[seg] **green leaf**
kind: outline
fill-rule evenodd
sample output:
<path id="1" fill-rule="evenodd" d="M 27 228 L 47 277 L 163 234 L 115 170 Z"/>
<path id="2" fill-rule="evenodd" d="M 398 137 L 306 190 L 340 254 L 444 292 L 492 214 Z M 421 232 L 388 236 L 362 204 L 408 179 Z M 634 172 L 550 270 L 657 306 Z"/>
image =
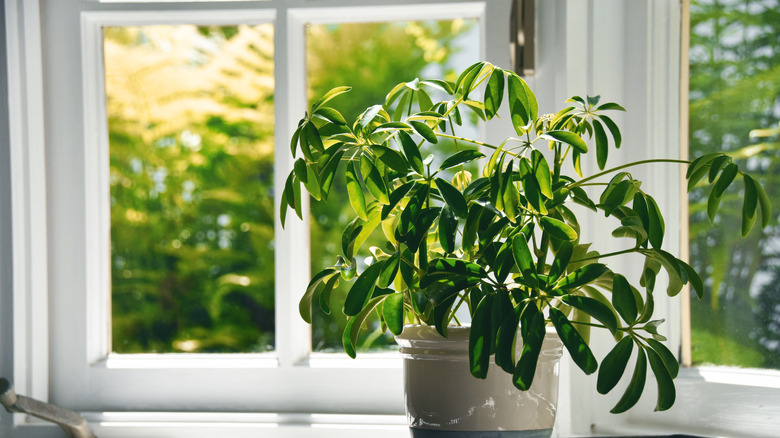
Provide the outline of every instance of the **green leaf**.
<path id="1" fill-rule="evenodd" d="M 322 198 L 320 186 L 319 177 L 316 171 L 313 166 L 306 166 L 307 180 L 304 185 L 311 196 L 317 200 L 321 200 Z"/>
<path id="2" fill-rule="evenodd" d="M 396 251 L 385 261 L 383 268 L 379 275 L 377 285 L 381 288 L 385 288 L 389 287 L 392 283 L 399 269 L 400 262 L 400 251 Z"/>
<path id="3" fill-rule="evenodd" d="M 435 133 L 426 123 L 417 121 L 410 121 L 410 123 L 415 132 L 416 132 L 427 141 L 433 144 L 438 143 L 438 138 Z"/>
<path id="4" fill-rule="evenodd" d="M 519 322 L 522 305 L 518 305 L 504 314 L 500 321 L 500 324 L 496 335 L 495 358 L 495 363 L 508 373 L 514 373 L 515 369 L 515 348 Z"/>
<path id="5" fill-rule="evenodd" d="M 355 161 L 350 161 L 346 171 L 346 184 L 350 203 L 357 216 L 364 220 L 368 220 L 365 197 L 358 176 L 359 168 Z"/>
<path id="6" fill-rule="evenodd" d="M 470 333 L 469 342 L 469 359 L 470 371 L 473 376 L 478 378 L 485 379 L 487 375 L 490 362 L 490 350 L 493 342 L 492 335 L 491 316 L 494 295 L 486 295 L 478 304 L 474 312 Z"/>
<path id="7" fill-rule="evenodd" d="M 338 169 L 338 167 L 345 152 L 344 150 L 339 150 L 327 160 L 319 176 L 321 187 L 322 200 L 327 200 L 332 184 L 334 178 Z"/>
<path id="8" fill-rule="evenodd" d="M 596 107 L 596 111 L 608 110 L 612 110 L 627 111 L 623 107 L 616 103 L 611 102 L 600 105 L 597 109 Z"/>
<path id="9" fill-rule="evenodd" d="M 323 281 L 327 281 L 339 272 L 336 269 L 328 268 L 321 271 L 311 279 L 304 294 L 299 302 L 299 313 L 304 321 L 310 324 L 312 323 L 312 304 L 315 293 L 318 287 Z"/>
<path id="10" fill-rule="evenodd" d="M 743 178 L 744 188 L 741 229 L 742 238 L 748 235 L 754 224 L 756 219 L 756 214 L 758 206 L 757 191 L 754 180 L 748 177 Z"/>
<path id="11" fill-rule="evenodd" d="M 698 273 L 689 265 L 680 259 L 679 261 L 686 273 L 689 283 L 694 290 L 699 300 L 703 299 L 704 289 L 704 285 L 702 280 Z"/>
<path id="12" fill-rule="evenodd" d="M 397 336 L 403 331 L 404 315 L 403 294 L 399 293 L 395 293 L 387 296 L 383 304 L 382 314 L 390 332 Z"/>
<path id="13" fill-rule="evenodd" d="M 547 131 L 546 134 L 540 136 L 540 138 L 544 138 L 550 140 L 565 143 L 573 147 L 575 151 L 583 154 L 588 152 L 587 146 L 583 139 L 578 135 L 572 132 L 563 130 L 554 130 L 552 131 Z"/>
<path id="14" fill-rule="evenodd" d="M 608 141 L 605 130 L 601 124 L 598 120 L 594 119 L 592 122 L 595 135 L 597 158 L 597 163 L 600 170 L 603 170 L 606 164 L 608 155 Z"/>
<path id="15" fill-rule="evenodd" d="M 475 79 L 482 69 L 485 64 L 484 62 L 478 62 L 473 64 L 463 71 L 457 79 L 455 85 L 455 89 L 463 95 L 464 99 L 468 97 L 469 92 L 471 91 L 471 87 Z"/>
<path id="16" fill-rule="evenodd" d="M 538 288 L 538 278 L 536 274 L 536 269 L 530 249 L 528 244 L 526 235 L 522 233 L 517 233 L 512 240 L 512 249 L 514 258 L 521 273 L 527 284 L 533 288 Z"/>
<path id="17" fill-rule="evenodd" d="M 529 389 L 533 382 L 536 368 L 546 332 L 545 328 L 544 317 L 533 302 L 527 303 L 521 315 L 521 332 L 523 340 L 523 348 L 521 352 L 520 357 L 513 371 L 513 384 L 519 389 L 525 391 Z"/>
<path id="18" fill-rule="evenodd" d="M 308 145 L 312 146 L 316 149 L 321 153 L 325 151 L 319 132 L 317 128 L 313 122 L 309 122 L 303 126 L 302 137 Z M 311 160 L 309 161 L 315 161 L 308 157 L 306 158 Z"/>
<path id="19" fill-rule="evenodd" d="M 484 208 L 478 204 L 474 203 L 471 206 L 463 228 L 462 245 L 463 250 L 467 251 L 475 245 L 480 219 Z"/>
<path id="20" fill-rule="evenodd" d="M 541 228 L 552 237 L 565 241 L 574 241 L 578 238 L 577 233 L 572 227 L 560 220 L 547 216 L 543 216 L 539 221 Z"/>
<path id="21" fill-rule="evenodd" d="M 734 163 L 729 163 L 723 170 L 723 171 L 713 187 L 713 193 L 715 193 L 717 197 L 721 197 L 722 195 L 734 179 L 738 172 L 738 166 Z"/>
<path id="22" fill-rule="evenodd" d="M 552 180 L 549 165 L 543 154 L 538 150 L 534 149 L 532 152 L 532 163 L 531 167 L 535 178 L 538 183 L 539 189 L 542 195 L 543 195 L 549 199 L 553 199 Z"/>
<path id="23" fill-rule="evenodd" d="M 591 374 L 596 371 L 598 364 L 590 348 L 571 323 L 561 311 L 554 307 L 549 307 L 550 318 L 561 340 L 575 363 L 587 374 Z"/>
<path id="24" fill-rule="evenodd" d="M 445 180 L 441 178 L 435 178 L 435 183 L 442 197 L 447 204 L 458 217 L 465 218 L 468 216 L 468 206 L 465 199 L 460 191 L 454 187 Z"/>
<path id="25" fill-rule="evenodd" d="M 405 207 L 401 213 L 397 229 L 398 237 L 405 237 L 414 227 L 414 225 L 418 218 L 425 202 L 426 202 L 429 190 L 427 185 L 416 184 L 418 187 L 414 193 L 410 197 Z"/>
<path id="26" fill-rule="evenodd" d="M 356 127 L 361 130 L 365 130 L 383 109 L 381 105 L 376 105 L 369 107 L 362 113 L 358 117 L 356 123 Z"/>
<path id="27" fill-rule="evenodd" d="M 712 183 L 717 178 L 718 174 L 721 170 L 727 163 L 731 163 L 731 157 L 726 155 L 721 155 L 712 160 L 710 165 L 709 174 L 709 182 Z"/>
<path id="28" fill-rule="evenodd" d="M 455 240 L 458 229 L 458 221 L 454 214 L 449 206 L 443 206 L 439 219 L 439 240 L 443 250 L 447 253 L 451 253 L 455 252 Z"/>
<path id="29" fill-rule="evenodd" d="M 712 162 L 716 158 L 725 154 L 718 152 L 706 154 L 695 159 L 689 164 L 686 174 L 686 178 L 690 179 L 699 169 L 704 168 Z"/>
<path id="30" fill-rule="evenodd" d="M 326 107 L 321 107 L 314 112 L 314 114 L 337 125 L 341 126 L 345 126 L 347 124 L 342 114 L 338 111 L 332 108 Z"/>
<path id="31" fill-rule="evenodd" d="M 619 274 L 615 274 L 613 278 L 612 293 L 612 304 L 622 319 L 629 325 L 633 325 L 636 321 L 638 313 L 637 304 L 629 283 L 625 277 Z"/>
<path id="32" fill-rule="evenodd" d="M 485 108 L 485 112 L 487 119 L 492 119 L 497 113 L 503 100 L 504 88 L 504 74 L 502 70 L 498 68 L 495 68 L 492 73 L 486 86 L 484 98 Z"/>
<path id="33" fill-rule="evenodd" d="M 676 393 L 673 381 L 668 370 L 659 354 L 653 349 L 647 349 L 647 356 L 652 370 L 656 379 L 658 387 L 658 396 L 655 411 L 664 411 L 669 409 L 674 403 L 676 397 Z"/>
<path id="34" fill-rule="evenodd" d="M 396 188 L 390 193 L 389 198 L 389 204 L 382 207 L 381 216 L 382 220 L 386 219 L 395 207 L 406 195 L 414 186 L 419 185 L 415 182 L 411 181 Z"/>
<path id="35" fill-rule="evenodd" d="M 401 146 L 407 158 L 413 169 L 420 175 L 424 175 L 424 168 L 422 158 L 418 147 L 410 135 L 403 131 L 399 131 L 397 136 L 400 140 Z"/>
<path id="36" fill-rule="evenodd" d="M 671 378 L 672 379 L 676 378 L 679 372 L 680 365 L 677 359 L 671 351 L 663 344 L 655 339 L 650 338 L 646 340 L 649 346 L 656 352 L 666 368 Z"/>
<path id="37" fill-rule="evenodd" d="M 471 149 L 466 149 L 458 152 L 452 155 L 443 161 L 439 168 L 439 171 L 454 167 L 458 165 L 463 164 L 486 156 L 477 150 Z"/>
<path id="38" fill-rule="evenodd" d="M 578 295 L 566 295 L 560 298 L 565 303 L 588 314 L 606 326 L 613 334 L 617 334 L 618 323 L 613 313 L 610 308 L 595 299 Z"/>
<path id="39" fill-rule="evenodd" d="M 556 253 L 555 258 L 550 269 L 548 281 L 552 283 L 556 281 L 564 274 L 573 253 L 573 244 L 569 242 L 564 242 L 558 249 Z"/>
<path id="40" fill-rule="evenodd" d="M 660 249 L 662 245 L 665 232 L 665 224 L 659 208 L 654 199 L 648 195 L 645 199 L 647 203 L 647 210 L 649 222 L 648 237 L 651 245 L 656 249 Z"/>
<path id="41" fill-rule="evenodd" d="M 627 366 L 628 361 L 633 350 L 634 342 L 629 336 L 624 336 L 605 357 L 602 362 L 599 369 L 597 383 L 597 391 L 602 394 L 606 394 L 612 390 L 617 384 L 624 373 Z"/>
<path id="42" fill-rule="evenodd" d="M 352 316 L 357 315 L 367 304 L 373 292 L 385 262 L 378 262 L 369 266 L 362 274 L 358 276 L 353 285 L 350 289 L 345 300 L 344 309 L 345 315 Z"/>
<path id="43" fill-rule="evenodd" d="M 391 169 L 404 174 L 409 171 L 409 165 L 400 153 L 388 147 L 379 145 L 372 145 L 371 149 L 379 159 Z"/>
<path id="44" fill-rule="evenodd" d="M 347 92 L 351 90 L 351 87 L 345 86 L 340 86 L 334 88 L 330 90 L 321 97 L 312 105 L 311 110 L 312 113 L 317 112 L 320 107 L 332 99 L 339 95 Z"/>
<path id="45" fill-rule="evenodd" d="M 564 278 L 561 282 L 558 283 L 557 288 L 566 290 L 575 288 L 590 283 L 609 271 L 606 265 L 599 263 L 594 263 L 583 266 Z"/>
<path id="46" fill-rule="evenodd" d="M 384 179 L 379 171 L 372 161 L 364 153 L 360 158 L 360 166 L 361 172 L 364 177 L 366 187 L 371 194 L 382 204 L 388 205 L 389 203 L 388 189 Z"/>
<path id="47" fill-rule="evenodd" d="M 416 220 L 412 223 L 408 233 L 401 241 L 405 242 L 412 251 L 417 251 L 421 244 L 426 241 L 428 231 L 435 220 L 440 214 L 440 207 L 435 207 L 433 208 L 425 208 L 421 210 Z"/>
<path id="48" fill-rule="evenodd" d="M 615 122 L 610 118 L 604 115 L 600 115 L 599 117 L 603 123 L 607 126 L 613 137 L 615 144 L 616 149 L 620 148 L 622 141 L 622 136 L 620 132 L 619 128 Z"/>
<path id="49" fill-rule="evenodd" d="M 356 356 L 356 344 L 360 329 L 367 318 L 376 307 L 386 299 L 388 295 L 383 295 L 373 298 L 368 301 L 363 309 L 356 315 L 348 320 L 342 336 L 342 342 L 346 352 L 350 357 L 355 358 Z"/>
<path id="50" fill-rule="evenodd" d="M 759 204 L 761 208 L 762 220 L 762 227 L 766 227 L 770 222 L 772 218 L 772 214 L 771 201 L 761 184 L 756 181 L 749 176 L 745 174 L 744 177 L 752 179 L 756 188 L 758 197 Z"/>
<path id="51" fill-rule="evenodd" d="M 518 135 L 523 135 L 525 128 L 536 118 L 532 114 L 536 105 L 536 98 L 521 78 L 515 74 L 510 72 L 508 76 L 508 100 L 510 113 L 512 122 Z"/>
<path id="52" fill-rule="evenodd" d="M 636 404 L 640 398 L 645 386 L 647 371 L 647 358 L 643 349 L 639 347 L 635 369 L 630 382 L 626 390 L 621 398 L 615 406 L 610 412 L 614 414 L 625 412 Z"/>

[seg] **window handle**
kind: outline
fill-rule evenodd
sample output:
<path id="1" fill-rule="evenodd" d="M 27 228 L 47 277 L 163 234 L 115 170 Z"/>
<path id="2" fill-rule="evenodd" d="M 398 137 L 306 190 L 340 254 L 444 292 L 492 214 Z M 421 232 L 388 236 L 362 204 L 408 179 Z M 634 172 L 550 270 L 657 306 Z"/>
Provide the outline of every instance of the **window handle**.
<path id="1" fill-rule="evenodd" d="M 510 53 L 514 69 L 517 74 L 523 76 L 533 76 L 535 72 L 535 0 L 513 0 L 512 9 L 510 16 L 511 21 L 510 26 Z"/>
<path id="2" fill-rule="evenodd" d="M 92 432 L 86 420 L 78 413 L 54 405 L 16 394 L 10 381 L 4 378 L 0 378 L 0 402 L 8 412 L 15 413 L 25 413 L 59 425 L 65 431 L 67 438 L 96 438 Z"/>

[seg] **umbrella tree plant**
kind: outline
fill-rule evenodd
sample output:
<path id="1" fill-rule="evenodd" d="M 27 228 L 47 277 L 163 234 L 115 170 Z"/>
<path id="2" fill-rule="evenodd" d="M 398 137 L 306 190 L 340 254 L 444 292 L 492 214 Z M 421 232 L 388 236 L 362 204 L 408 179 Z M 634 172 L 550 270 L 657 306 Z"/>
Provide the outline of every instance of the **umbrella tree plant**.
<path id="1" fill-rule="evenodd" d="M 667 295 L 677 295 L 687 283 L 700 298 L 704 291 L 702 279 L 688 264 L 662 248 L 666 226 L 657 203 L 629 171 L 636 166 L 669 163 L 687 164 L 688 189 L 698 184 L 712 184 L 708 205 L 709 217 L 714 219 L 721 197 L 739 174 L 745 185 L 741 235 L 747 235 L 760 213 L 764 227 L 771 215 L 768 197 L 757 180 L 742 171 L 725 152 L 705 155 L 690 162 L 673 159 L 644 160 L 606 168 L 610 148 L 621 148 L 622 134 L 608 113 L 625 110 L 616 103 L 599 103 L 599 97 L 571 97 L 567 106 L 554 114 L 540 115 L 534 93 L 518 74 L 481 61 L 467 68 L 455 81 L 423 80 L 401 83 L 390 91 L 384 104 L 371 106 L 349 124 L 330 101 L 350 88 L 335 88 L 313 103 L 292 137 L 291 154 L 298 155 L 280 198 L 282 225 L 290 208 L 302 217 L 301 184 L 313 198 L 326 201 L 339 167 L 344 169 L 346 186 L 355 217 L 341 235 L 342 254 L 334 264 L 314 275 L 300 302 L 301 317 L 310 323 L 314 306 L 329 314 L 331 290 L 341 281 L 353 282 L 343 306 L 347 321 L 342 340 L 346 352 L 354 358 L 358 335 L 370 313 L 378 315 L 382 328 L 398 335 L 407 323 L 432 325 L 444 337 L 450 324 L 459 324 L 455 312 L 465 308 L 470 315 L 469 365 L 473 376 L 484 379 L 491 359 L 511 376 L 511 383 L 523 391 L 530 388 L 547 326 L 553 326 L 574 362 L 588 375 L 598 370 L 597 390 L 604 394 L 614 389 L 635 356 L 631 380 L 612 412 L 621 413 L 636 404 L 644 388 L 648 365 L 658 384 L 657 410 L 667 410 L 674 402 L 678 361 L 665 345 L 657 327 L 664 321 L 652 319 L 656 278 L 663 269 L 668 277 Z M 575 203 L 611 218 L 605 224 L 616 224 L 611 236 L 627 242 L 626 249 L 602 255 L 580 239 L 579 214 L 569 207 Z M 502 123 L 511 123 L 517 135 L 495 145 L 456 135 L 468 112 L 487 122 L 495 118 L 501 106 L 507 104 L 509 116 Z M 641 277 L 632 281 L 608 267 L 609 258 L 632 253 L 645 257 Z M 590 329 L 605 329 L 614 336 L 615 345 L 599 364 L 589 346 Z M 366 268 L 358 265 L 356 255 L 370 233 L 380 227 L 386 238 L 381 246 L 371 248 Z M 421 149 L 432 147 L 447 139 L 458 146 L 453 154 L 423 157 Z M 579 163 L 594 147 L 599 173 L 584 176 Z M 475 176 L 465 166 L 476 160 L 482 170 Z M 587 186 L 603 188 L 598 198 L 586 191 Z M 514 352 L 516 336 L 522 337 L 522 351 Z"/>

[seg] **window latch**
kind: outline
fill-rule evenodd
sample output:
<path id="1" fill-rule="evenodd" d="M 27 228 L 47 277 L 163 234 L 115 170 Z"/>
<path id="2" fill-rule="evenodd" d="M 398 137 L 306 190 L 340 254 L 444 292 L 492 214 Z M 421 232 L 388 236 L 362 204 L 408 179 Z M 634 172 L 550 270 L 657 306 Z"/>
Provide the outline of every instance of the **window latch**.
<path id="1" fill-rule="evenodd" d="M 23 413 L 37 417 L 56 424 L 62 428 L 68 438 L 96 438 L 85 419 L 78 413 L 54 405 L 16 394 L 10 381 L 4 378 L 0 378 L 0 403 L 8 412 L 15 413 Z"/>
<path id="2" fill-rule="evenodd" d="M 512 4 L 512 10 L 510 16 L 510 53 L 514 70 L 518 75 L 525 76 L 533 76 L 535 72 L 535 0 L 514 0 Z"/>

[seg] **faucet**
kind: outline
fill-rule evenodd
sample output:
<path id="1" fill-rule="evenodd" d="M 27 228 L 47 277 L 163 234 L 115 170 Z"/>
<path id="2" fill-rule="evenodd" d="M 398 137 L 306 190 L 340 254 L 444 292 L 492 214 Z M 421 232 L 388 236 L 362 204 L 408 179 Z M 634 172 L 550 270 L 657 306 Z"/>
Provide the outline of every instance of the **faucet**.
<path id="1" fill-rule="evenodd" d="M 54 405 L 16 394 L 10 381 L 4 378 L 0 378 L 0 402 L 9 413 L 25 413 L 56 424 L 62 428 L 68 438 L 96 438 L 85 419 L 79 413 L 59 407 Z"/>

